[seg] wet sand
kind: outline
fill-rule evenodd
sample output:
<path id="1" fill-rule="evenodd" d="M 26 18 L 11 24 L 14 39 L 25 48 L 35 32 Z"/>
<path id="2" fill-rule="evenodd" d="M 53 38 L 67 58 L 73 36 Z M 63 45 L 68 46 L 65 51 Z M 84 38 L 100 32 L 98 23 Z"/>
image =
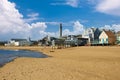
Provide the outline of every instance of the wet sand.
<path id="1" fill-rule="evenodd" d="M 120 80 L 120 47 L 80 47 L 61 49 L 55 49 L 55 50 L 51 52 L 51 48 L 35 47 L 0 47 L 0 48 L 9 49 L 25 49 L 39 51 L 50 56 L 51 57 L 45 58 L 28 58 L 22 57 L 24 58 L 18 58 L 14 60 L 14 61 L 7 64 L 1 68 L 0 69 L 0 80 Z"/>

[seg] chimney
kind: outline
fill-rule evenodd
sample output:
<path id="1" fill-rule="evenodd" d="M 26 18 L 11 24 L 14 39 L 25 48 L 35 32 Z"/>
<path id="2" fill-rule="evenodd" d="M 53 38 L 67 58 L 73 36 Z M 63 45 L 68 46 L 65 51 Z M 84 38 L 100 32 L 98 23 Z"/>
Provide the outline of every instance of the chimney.
<path id="1" fill-rule="evenodd" d="M 62 23 L 60 23 L 59 32 L 59 37 L 62 38 Z"/>

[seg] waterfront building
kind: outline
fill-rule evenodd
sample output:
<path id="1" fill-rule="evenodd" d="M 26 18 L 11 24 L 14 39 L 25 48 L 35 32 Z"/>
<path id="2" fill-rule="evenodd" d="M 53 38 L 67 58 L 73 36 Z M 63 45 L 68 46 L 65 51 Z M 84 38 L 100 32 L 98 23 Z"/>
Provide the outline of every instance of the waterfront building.
<path id="1" fill-rule="evenodd" d="M 110 30 L 108 31 L 103 30 L 99 37 L 99 44 L 106 44 L 111 45 L 115 44 L 116 40 L 116 38 L 115 34 L 111 31 Z"/>
<path id="2" fill-rule="evenodd" d="M 26 39 L 12 39 L 6 44 L 4 45 L 7 46 L 29 46 L 31 44 L 30 41 L 29 41 Z"/>

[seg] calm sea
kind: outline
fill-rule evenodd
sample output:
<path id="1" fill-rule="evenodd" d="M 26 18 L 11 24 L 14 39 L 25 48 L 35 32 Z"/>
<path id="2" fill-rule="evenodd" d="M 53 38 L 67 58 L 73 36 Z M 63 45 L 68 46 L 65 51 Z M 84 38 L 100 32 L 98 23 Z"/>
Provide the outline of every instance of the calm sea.
<path id="1" fill-rule="evenodd" d="M 45 55 L 39 52 L 30 51 L 24 50 L 0 50 L 0 67 L 9 62 L 15 59 L 15 58 L 22 57 L 27 57 L 40 58 L 45 58 L 48 56 L 46 55 Z"/>

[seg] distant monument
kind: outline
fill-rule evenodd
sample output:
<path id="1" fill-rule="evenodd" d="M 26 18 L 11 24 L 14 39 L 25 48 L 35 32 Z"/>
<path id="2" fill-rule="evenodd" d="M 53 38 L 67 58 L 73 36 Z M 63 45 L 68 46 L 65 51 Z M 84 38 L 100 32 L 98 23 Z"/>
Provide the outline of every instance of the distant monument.
<path id="1" fill-rule="evenodd" d="M 62 23 L 60 23 L 59 32 L 59 37 L 62 38 Z"/>

